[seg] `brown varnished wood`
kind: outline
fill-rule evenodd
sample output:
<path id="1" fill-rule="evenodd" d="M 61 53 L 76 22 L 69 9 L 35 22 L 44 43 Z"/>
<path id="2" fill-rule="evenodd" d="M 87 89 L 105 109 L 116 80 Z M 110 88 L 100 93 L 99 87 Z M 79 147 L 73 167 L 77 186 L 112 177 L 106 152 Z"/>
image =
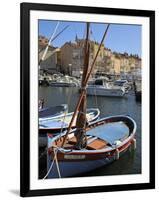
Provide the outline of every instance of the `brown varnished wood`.
<path id="1" fill-rule="evenodd" d="M 97 139 L 93 141 L 87 145 L 87 149 L 93 150 L 97 150 L 101 149 L 106 148 L 107 144 L 108 143 L 104 141 L 99 139 Z"/>

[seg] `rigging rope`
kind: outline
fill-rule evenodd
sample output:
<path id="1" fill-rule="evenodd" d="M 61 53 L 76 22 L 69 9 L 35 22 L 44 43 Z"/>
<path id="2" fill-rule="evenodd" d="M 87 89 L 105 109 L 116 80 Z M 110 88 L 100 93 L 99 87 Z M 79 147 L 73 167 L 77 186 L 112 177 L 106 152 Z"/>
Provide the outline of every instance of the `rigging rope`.
<path id="1" fill-rule="evenodd" d="M 47 173 L 43 179 L 45 179 L 47 177 L 51 170 L 53 166 L 54 162 L 55 159 L 56 164 L 59 177 L 60 179 L 61 177 L 61 175 L 58 163 L 58 160 L 56 154 L 57 156 L 58 147 L 56 153 L 54 148 L 54 158 L 50 167 Z M 64 115 L 61 127 L 60 135 L 60 137 L 63 131 L 64 125 L 64 123 L 66 116 L 67 113 L 65 111 Z M 70 101 L 70 100 L 72 96 L 72 86 L 71 88 L 71 95 L 68 96 L 67 103 L 69 109 Z"/>
<path id="2" fill-rule="evenodd" d="M 61 177 L 61 175 L 58 162 L 57 155 L 58 149 L 57 147 L 57 151 L 54 149 L 53 148 L 54 153 L 54 157 L 49 169 L 43 179 L 43 180 L 47 178 L 47 177 L 51 171 L 53 167 L 54 163 L 55 160 L 57 169 L 58 173 L 60 179 Z"/>
<path id="3" fill-rule="evenodd" d="M 56 156 L 54 158 L 55 158 L 56 165 L 58 173 L 60 179 L 61 178 L 61 173 L 60 173 L 59 164 L 58 165 L 57 152 L 56 153 L 54 148 L 54 155 Z M 57 150 L 58 151 L 58 150 Z"/>
<path id="4" fill-rule="evenodd" d="M 54 158 L 51 164 L 49 169 L 43 179 L 43 180 L 46 179 L 50 172 L 54 164 L 55 156 L 54 154 Z"/>
<path id="5" fill-rule="evenodd" d="M 58 151 L 58 147 L 56 152 L 54 148 L 54 157 L 51 165 L 50 166 L 50 167 L 47 173 L 43 179 L 46 179 L 50 172 L 54 164 L 54 160 L 56 163 L 57 169 L 59 177 L 60 179 L 61 177 L 61 175 L 58 163 L 57 155 L 56 157 Z M 66 116 L 67 113 L 65 112 L 63 120 L 61 127 L 60 136 L 62 134 L 64 126 L 64 123 Z M 67 103 L 69 109 L 70 101 L 70 100 L 72 96 L 72 86 L 71 88 L 71 95 L 68 96 Z M 40 159 L 42 156 L 44 155 L 40 155 Z"/>

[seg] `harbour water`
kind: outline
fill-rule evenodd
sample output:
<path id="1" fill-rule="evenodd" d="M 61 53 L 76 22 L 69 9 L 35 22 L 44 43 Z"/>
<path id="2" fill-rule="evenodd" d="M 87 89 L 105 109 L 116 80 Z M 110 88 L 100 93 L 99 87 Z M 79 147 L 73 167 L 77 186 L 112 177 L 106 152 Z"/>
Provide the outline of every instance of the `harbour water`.
<path id="1" fill-rule="evenodd" d="M 87 108 L 99 108 L 101 113 L 100 114 L 100 118 L 105 117 L 113 115 L 118 115 L 122 114 L 131 116 L 135 120 L 137 124 L 137 130 L 136 134 L 137 146 L 136 150 L 133 152 L 126 152 L 119 160 L 112 163 L 111 164 L 96 170 L 79 176 L 97 176 L 101 175 L 102 176 L 107 175 L 140 174 L 141 172 L 141 132 L 142 134 L 141 127 L 141 102 L 136 102 L 134 93 L 135 92 L 131 91 L 123 97 L 112 97 L 92 96 L 88 96 L 87 101 Z M 43 98 L 45 102 L 44 106 L 56 106 L 62 104 L 68 104 L 69 113 L 70 112 L 74 111 L 75 106 L 79 96 L 78 87 L 39 87 L 39 99 Z M 45 177 L 46 172 L 46 156 L 41 153 L 45 150 L 39 148 L 39 178 Z"/>

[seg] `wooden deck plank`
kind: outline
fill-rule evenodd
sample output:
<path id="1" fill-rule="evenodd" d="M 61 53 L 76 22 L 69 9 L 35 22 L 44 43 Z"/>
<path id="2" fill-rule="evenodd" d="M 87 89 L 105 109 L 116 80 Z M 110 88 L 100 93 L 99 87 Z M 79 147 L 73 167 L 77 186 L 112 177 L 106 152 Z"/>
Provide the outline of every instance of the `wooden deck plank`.
<path id="1" fill-rule="evenodd" d="M 98 150 L 96 149 L 101 149 L 105 147 L 106 147 L 107 143 L 106 142 L 99 139 L 97 139 L 95 140 L 89 144 L 87 145 L 87 149 L 93 149 L 91 150 L 95 149 Z"/>

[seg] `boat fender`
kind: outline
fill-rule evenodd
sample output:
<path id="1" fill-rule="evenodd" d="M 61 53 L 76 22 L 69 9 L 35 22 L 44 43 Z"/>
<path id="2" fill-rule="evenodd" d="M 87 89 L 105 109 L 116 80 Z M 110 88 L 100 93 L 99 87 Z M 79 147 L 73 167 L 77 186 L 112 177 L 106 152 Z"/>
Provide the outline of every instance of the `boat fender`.
<path id="1" fill-rule="evenodd" d="M 132 149 L 135 150 L 136 148 L 136 140 L 137 139 L 133 138 L 132 143 Z"/>
<path id="2" fill-rule="evenodd" d="M 121 143 L 121 141 L 120 140 L 116 140 L 114 143 L 115 146 L 119 146 Z"/>
<path id="3" fill-rule="evenodd" d="M 115 160 L 118 160 L 120 156 L 120 153 L 118 149 L 116 149 L 115 154 Z"/>

